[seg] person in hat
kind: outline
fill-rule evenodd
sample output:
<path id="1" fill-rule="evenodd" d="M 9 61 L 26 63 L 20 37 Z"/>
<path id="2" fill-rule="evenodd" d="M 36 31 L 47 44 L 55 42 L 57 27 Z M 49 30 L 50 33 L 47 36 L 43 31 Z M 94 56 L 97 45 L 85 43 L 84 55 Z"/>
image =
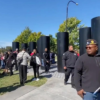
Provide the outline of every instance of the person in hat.
<path id="1" fill-rule="evenodd" d="M 86 53 L 79 57 L 75 65 L 74 81 L 75 85 L 78 95 L 82 97 L 83 99 L 84 100 L 100 100 L 100 91 L 98 92 L 97 93 L 95 97 L 94 98 L 93 94 L 100 86 L 100 54 L 98 52 L 98 44 L 96 40 L 92 39 L 88 39 L 86 45 Z"/>

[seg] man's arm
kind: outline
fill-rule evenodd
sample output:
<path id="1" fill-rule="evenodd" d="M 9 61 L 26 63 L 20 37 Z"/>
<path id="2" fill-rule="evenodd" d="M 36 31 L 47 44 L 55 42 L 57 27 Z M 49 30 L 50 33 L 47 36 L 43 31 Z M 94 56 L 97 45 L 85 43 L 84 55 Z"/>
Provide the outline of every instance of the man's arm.
<path id="1" fill-rule="evenodd" d="M 47 60 L 45 56 L 45 53 L 43 53 L 43 58 L 47 63 Z"/>
<path id="2" fill-rule="evenodd" d="M 26 52 L 28 60 L 31 60 L 31 56 L 27 53 Z"/>
<path id="3" fill-rule="evenodd" d="M 79 58 L 76 62 L 75 67 L 74 78 L 75 80 L 74 81 L 77 92 L 79 96 L 83 98 L 83 96 L 85 92 L 82 88 L 82 79 L 83 67 L 83 63 L 81 58 L 79 56 Z"/>
<path id="4" fill-rule="evenodd" d="M 75 81 L 73 82 L 75 82 L 75 86 L 77 90 L 78 91 L 82 89 L 81 84 L 82 73 L 82 69 L 83 65 L 81 59 L 80 58 L 76 61 L 74 74 Z"/>
<path id="5" fill-rule="evenodd" d="M 67 57 L 66 58 L 67 54 L 68 53 L 64 53 L 62 57 L 62 62 L 64 69 L 67 69 L 66 63 Z"/>

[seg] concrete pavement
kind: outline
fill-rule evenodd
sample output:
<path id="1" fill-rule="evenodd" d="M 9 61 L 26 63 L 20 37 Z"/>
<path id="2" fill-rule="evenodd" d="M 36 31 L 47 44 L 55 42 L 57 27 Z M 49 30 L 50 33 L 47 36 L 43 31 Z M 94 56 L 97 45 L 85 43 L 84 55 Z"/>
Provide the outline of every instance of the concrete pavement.
<path id="1" fill-rule="evenodd" d="M 25 94 L 29 93 L 35 89 L 36 89 L 36 87 L 28 86 L 23 86 L 19 88 L 18 88 L 15 90 L 7 93 L 1 96 L 0 95 L 0 100 L 15 100 L 20 97 L 25 95 Z"/>
<path id="2" fill-rule="evenodd" d="M 59 73 L 58 74 L 56 65 L 52 65 L 50 71 L 51 72 L 47 74 L 43 72 L 45 71 L 40 69 L 40 74 L 41 72 L 40 76 L 48 77 L 46 78 L 48 79 L 47 83 L 40 87 L 36 88 L 37 87 L 28 86 L 24 86 L 17 89 L 11 92 L 4 94 L 6 95 L 0 96 L 0 100 L 82 100 L 77 94 L 76 90 L 70 87 L 72 86 L 70 84 L 64 85 L 64 73 Z M 33 69 L 28 69 L 28 75 L 33 75 Z M 68 83 L 71 83 L 71 79 L 69 79 Z"/>
<path id="3" fill-rule="evenodd" d="M 70 87 L 72 86 L 68 85 L 64 85 L 63 83 L 63 80 L 62 79 L 53 78 L 49 79 L 47 83 L 44 85 L 28 93 L 23 96 L 22 96 L 15 100 L 83 100 L 76 94 L 76 90 Z"/>

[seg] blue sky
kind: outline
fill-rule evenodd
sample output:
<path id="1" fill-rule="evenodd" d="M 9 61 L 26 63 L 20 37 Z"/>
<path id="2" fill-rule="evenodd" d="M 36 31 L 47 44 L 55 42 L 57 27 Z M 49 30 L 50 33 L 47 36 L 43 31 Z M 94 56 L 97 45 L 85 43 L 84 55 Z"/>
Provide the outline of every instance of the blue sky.
<path id="1" fill-rule="evenodd" d="M 41 31 L 41 32 L 46 35 L 53 34 L 51 35 L 55 36 L 55 33 L 58 32 L 59 26 L 66 18 L 66 10 L 67 2 L 70 0 L 0 0 L 0 47 L 3 46 L 5 46 L 12 45 L 12 41 L 28 26 L 33 32 L 37 32 Z M 73 0 L 78 3 L 80 4 L 78 6 L 74 5 L 76 4 L 70 3 L 69 8 L 69 17 L 76 17 L 80 20 L 82 20 L 81 24 L 85 24 L 87 26 L 91 26 L 91 20 L 93 17 L 100 16 L 100 0 Z"/>

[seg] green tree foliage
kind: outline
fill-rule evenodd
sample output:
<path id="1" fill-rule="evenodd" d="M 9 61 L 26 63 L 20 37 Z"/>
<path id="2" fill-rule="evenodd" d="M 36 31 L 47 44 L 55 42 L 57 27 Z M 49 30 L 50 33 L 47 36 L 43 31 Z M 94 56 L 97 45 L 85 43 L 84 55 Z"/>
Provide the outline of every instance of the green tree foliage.
<path id="1" fill-rule="evenodd" d="M 22 31 L 21 34 L 13 41 L 15 42 L 19 42 L 20 46 L 21 49 L 21 44 L 23 43 L 36 42 L 37 42 L 37 41 L 41 36 L 45 36 L 40 32 L 36 33 L 36 32 L 31 33 L 33 32 L 27 27 L 24 31 L 23 29 L 23 33 Z"/>
<path id="2" fill-rule="evenodd" d="M 12 50 L 12 47 L 10 46 L 6 46 L 8 47 L 1 47 L 0 49 L 0 53 L 3 52 L 4 53 L 8 51 L 8 50 Z"/>
<path id="3" fill-rule="evenodd" d="M 72 17 L 68 19 L 67 22 L 67 31 L 69 34 L 69 44 L 73 45 L 75 49 L 79 49 L 79 28 L 84 26 L 85 25 L 80 25 L 81 21 L 81 20 L 76 19 L 78 18 Z M 66 25 L 66 21 L 64 21 L 60 26 L 58 31 L 61 32 L 65 32 Z"/>
<path id="4" fill-rule="evenodd" d="M 50 35 L 50 51 L 55 52 L 56 54 L 57 50 L 57 39 L 55 38 L 50 34 L 49 37 Z"/>
<path id="5" fill-rule="evenodd" d="M 31 34 L 28 38 L 28 42 L 37 42 L 38 39 L 42 36 L 44 35 L 40 32 L 36 33 L 37 32 L 34 32 L 32 33 Z"/>
<path id="6" fill-rule="evenodd" d="M 19 42 L 20 44 L 23 43 L 28 43 L 28 38 L 31 34 L 32 33 L 30 29 L 28 27 L 22 32 L 21 33 L 14 41 L 15 42 Z"/>
<path id="7" fill-rule="evenodd" d="M 5 50 L 8 51 L 8 50 L 12 50 L 12 47 L 10 46 L 6 46 Z"/>

